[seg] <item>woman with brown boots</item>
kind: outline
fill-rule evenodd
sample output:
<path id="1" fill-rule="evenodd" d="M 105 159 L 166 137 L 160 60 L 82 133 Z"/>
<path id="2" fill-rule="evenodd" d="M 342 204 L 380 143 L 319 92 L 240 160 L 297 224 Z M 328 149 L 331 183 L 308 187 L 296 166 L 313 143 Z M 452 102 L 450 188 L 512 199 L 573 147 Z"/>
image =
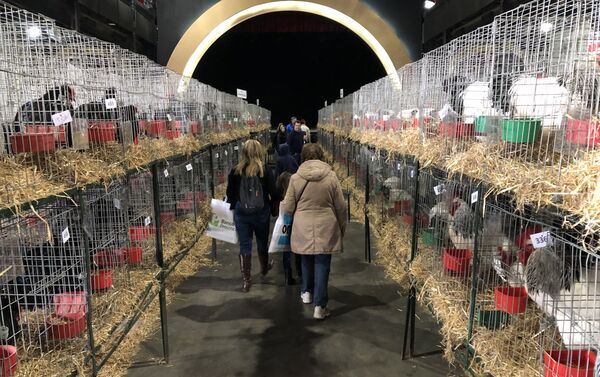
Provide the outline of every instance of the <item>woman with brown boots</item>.
<path id="1" fill-rule="evenodd" d="M 251 256 L 253 233 L 256 237 L 258 258 L 261 266 L 261 275 L 265 276 L 272 267 L 272 261 L 269 261 L 268 250 L 268 244 L 271 210 L 271 201 L 276 200 L 275 181 L 272 173 L 265 165 L 265 149 L 257 140 L 248 140 L 243 145 L 240 162 L 229 172 L 227 190 L 227 198 L 230 208 L 234 209 L 234 218 L 240 246 L 240 268 L 243 280 L 242 292 L 248 292 L 251 285 Z"/>

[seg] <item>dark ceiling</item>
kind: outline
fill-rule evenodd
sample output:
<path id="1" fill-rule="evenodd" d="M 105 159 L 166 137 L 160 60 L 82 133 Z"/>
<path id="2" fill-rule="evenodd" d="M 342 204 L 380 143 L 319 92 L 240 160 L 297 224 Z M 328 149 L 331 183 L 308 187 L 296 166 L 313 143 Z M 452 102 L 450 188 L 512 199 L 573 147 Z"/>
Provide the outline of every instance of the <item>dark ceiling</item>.
<path id="1" fill-rule="evenodd" d="M 324 106 L 324 101 L 332 102 L 339 97 L 340 87 L 347 94 L 357 90 L 361 86 L 386 75 L 383 67 L 371 49 L 355 34 L 341 25 L 322 17 L 298 12 L 281 12 L 256 17 L 239 25 L 217 40 L 204 56 L 194 74 L 195 78 L 226 92 L 235 93 L 237 88 L 247 89 L 250 103 L 256 103 L 256 98 L 260 99 L 260 105 L 272 110 L 272 123 L 289 122 L 290 115 L 305 118 L 311 127 L 316 125 L 318 109 Z"/>

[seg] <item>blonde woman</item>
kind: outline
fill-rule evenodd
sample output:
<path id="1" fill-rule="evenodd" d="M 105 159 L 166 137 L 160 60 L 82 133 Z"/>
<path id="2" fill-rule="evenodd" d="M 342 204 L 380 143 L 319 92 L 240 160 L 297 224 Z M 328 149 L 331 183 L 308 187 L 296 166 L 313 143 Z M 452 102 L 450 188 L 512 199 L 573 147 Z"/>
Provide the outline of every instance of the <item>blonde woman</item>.
<path id="1" fill-rule="evenodd" d="M 240 268 L 243 280 L 242 291 L 248 292 L 251 285 L 251 257 L 253 233 L 256 237 L 257 251 L 261 268 L 261 275 L 265 276 L 272 267 L 268 257 L 268 241 L 271 209 L 271 201 L 276 200 L 275 181 L 271 171 L 265 165 L 265 149 L 257 140 L 248 140 L 243 145 L 240 162 L 232 169 L 228 176 L 227 197 L 231 207 L 234 211 L 234 218 L 240 246 Z"/>

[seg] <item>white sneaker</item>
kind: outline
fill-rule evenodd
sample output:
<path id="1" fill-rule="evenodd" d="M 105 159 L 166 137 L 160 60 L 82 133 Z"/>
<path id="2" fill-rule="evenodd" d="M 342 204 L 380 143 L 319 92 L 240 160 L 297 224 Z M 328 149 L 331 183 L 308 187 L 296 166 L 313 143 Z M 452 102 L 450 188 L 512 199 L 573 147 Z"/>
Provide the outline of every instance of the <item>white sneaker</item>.
<path id="1" fill-rule="evenodd" d="M 312 302 L 312 294 L 309 292 L 304 292 L 302 293 L 301 294 L 301 298 L 303 303 L 306 304 L 311 304 Z"/>
<path id="2" fill-rule="evenodd" d="M 313 317 L 316 319 L 320 319 L 320 320 L 324 319 L 330 315 L 331 314 L 329 310 L 326 308 L 318 306 L 315 306 L 314 313 Z"/>

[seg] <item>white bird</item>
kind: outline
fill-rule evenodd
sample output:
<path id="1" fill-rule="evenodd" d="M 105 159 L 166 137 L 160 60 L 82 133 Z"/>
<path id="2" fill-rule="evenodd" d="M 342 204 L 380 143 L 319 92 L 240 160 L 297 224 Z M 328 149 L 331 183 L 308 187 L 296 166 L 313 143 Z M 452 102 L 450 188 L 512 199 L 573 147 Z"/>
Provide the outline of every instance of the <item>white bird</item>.
<path id="1" fill-rule="evenodd" d="M 475 123 L 476 118 L 480 116 L 490 116 L 499 115 L 499 112 L 493 107 L 493 103 L 491 99 L 491 90 L 488 82 L 476 81 L 466 87 L 464 91 L 460 93 L 460 97 L 463 102 L 463 117 L 464 123 L 469 124 Z"/>
<path id="2" fill-rule="evenodd" d="M 509 91 L 509 102 L 513 113 L 512 116 L 516 118 L 524 117 L 541 119 L 543 128 L 560 127 L 563 117 L 567 113 L 570 97 L 570 93 L 562 84 L 560 79 L 556 77 L 546 77 L 542 78 L 530 77 L 521 77 L 514 81 Z"/>

